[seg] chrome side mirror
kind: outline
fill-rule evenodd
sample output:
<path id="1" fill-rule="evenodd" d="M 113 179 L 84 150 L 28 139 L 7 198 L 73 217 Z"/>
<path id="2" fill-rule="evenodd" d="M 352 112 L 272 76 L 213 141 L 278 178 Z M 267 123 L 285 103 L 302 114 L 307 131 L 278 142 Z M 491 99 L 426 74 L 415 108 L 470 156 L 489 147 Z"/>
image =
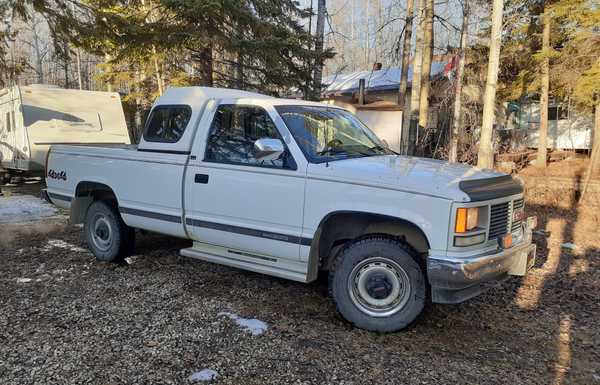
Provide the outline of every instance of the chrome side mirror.
<path id="1" fill-rule="evenodd" d="M 259 161 L 273 161 L 279 159 L 285 150 L 284 146 L 281 140 L 277 139 L 266 138 L 262 138 L 254 141 L 254 157 Z"/>

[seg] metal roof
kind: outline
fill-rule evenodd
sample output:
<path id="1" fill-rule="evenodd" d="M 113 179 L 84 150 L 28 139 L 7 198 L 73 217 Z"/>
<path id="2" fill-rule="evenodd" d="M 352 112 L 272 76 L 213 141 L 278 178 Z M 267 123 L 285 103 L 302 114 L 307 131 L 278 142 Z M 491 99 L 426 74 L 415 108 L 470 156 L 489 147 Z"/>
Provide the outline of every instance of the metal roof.
<path id="1" fill-rule="evenodd" d="M 358 91 L 359 79 L 365 79 L 365 86 L 367 91 L 375 91 L 398 90 L 400 81 L 400 67 L 391 67 L 386 69 L 369 71 L 360 71 L 344 74 L 337 74 L 328 76 L 323 79 L 323 84 L 327 86 L 323 93 L 328 94 L 350 92 Z M 431 69 L 431 75 L 435 77 L 443 74 L 447 61 L 438 61 L 432 62 Z M 409 67 L 408 74 L 408 79 L 409 85 L 412 81 L 412 67 Z"/>

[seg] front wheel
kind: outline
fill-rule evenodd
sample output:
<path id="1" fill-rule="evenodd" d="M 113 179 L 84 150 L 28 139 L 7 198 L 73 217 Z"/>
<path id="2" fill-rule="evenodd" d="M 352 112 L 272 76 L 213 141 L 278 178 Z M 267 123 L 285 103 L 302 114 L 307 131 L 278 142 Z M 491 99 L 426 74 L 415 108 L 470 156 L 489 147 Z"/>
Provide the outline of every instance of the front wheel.
<path id="1" fill-rule="evenodd" d="M 424 275 L 419 265 L 414 258 L 412 249 L 397 239 L 379 236 L 374 236 L 353 242 L 340 251 L 330 272 L 330 291 L 342 316 L 357 327 L 373 331 L 390 332 L 402 329 L 409 325 L 423 310 L 426 297 L 426 284 Z"/>
<path id="2" fill-rule="evenodd" d="M 101 201 L 95 201 L 87 210 L 84 226 L 84 231 L 86 242 L 98 261 L 120 262 L 132 253 L 135 240 L 135 234 L 134 230 L 126 225 L 123 221 L 115 206 L 109 202 Z"/>

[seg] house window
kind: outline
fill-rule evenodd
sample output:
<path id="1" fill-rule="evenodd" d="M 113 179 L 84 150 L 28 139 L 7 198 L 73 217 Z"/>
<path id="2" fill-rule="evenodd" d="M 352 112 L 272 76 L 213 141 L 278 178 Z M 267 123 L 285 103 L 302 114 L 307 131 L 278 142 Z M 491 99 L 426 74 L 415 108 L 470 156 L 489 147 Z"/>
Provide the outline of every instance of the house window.
<path id="1" fill-rule="evenodd" d="M 568 110 L 566 107 L 560 106 L 553 106 L 548 108 L 548 120 L 564 120 L 568 119 Z"/>

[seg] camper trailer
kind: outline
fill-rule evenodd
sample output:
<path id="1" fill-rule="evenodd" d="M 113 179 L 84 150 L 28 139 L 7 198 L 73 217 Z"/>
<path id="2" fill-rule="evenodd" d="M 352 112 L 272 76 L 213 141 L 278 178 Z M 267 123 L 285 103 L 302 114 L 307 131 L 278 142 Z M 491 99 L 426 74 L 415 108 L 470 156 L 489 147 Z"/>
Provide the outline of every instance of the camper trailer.
<path id="1" fill-rule="evenodd" d="M 577 150 L 587 150 L 591 149 L 592 130 L 593 126 L 593 117 L 589 114 L 578 113 L 566 104 L 551 102 L 548 109 L 548 132 L 547 145 L 548 149 Z M 531 148 L 538 148 L 540 119 L 540 106 L 538 102 L 518 103 L 505 103 L 506 119 L 504 126 L 506 130 L 514 129 L 517 136 L 524 145 Z"/>
<path id="2" fill-rule="evenodd" d="M 115 93 L 65 89 L 44 85 L 32 85 L 30 86 L 15 86 L 0 90 L 0 157 L 1 167 L 10 174 L 23 174 L 31 176 L 43 174 L 46 155 L 51 145 L 59 144 L 100 144 L 104 145 L 117 144 L 129 144 L 130 140 L 119 94 Z"/>

